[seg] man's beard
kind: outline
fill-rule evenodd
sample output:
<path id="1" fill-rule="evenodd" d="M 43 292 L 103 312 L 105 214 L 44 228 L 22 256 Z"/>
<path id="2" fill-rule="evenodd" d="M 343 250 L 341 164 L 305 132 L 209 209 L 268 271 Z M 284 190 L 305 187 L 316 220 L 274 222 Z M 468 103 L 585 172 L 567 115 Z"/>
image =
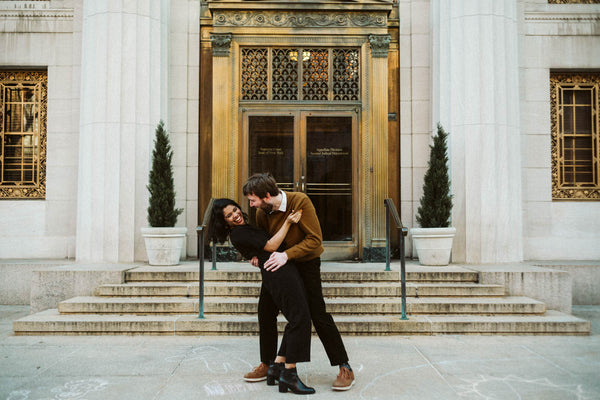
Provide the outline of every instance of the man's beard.
<path id="1" fill-rule="evenodd" d="M 264 201 L 260 207 L 265 213 L 269 214 L 271 213 L 273 209 L 273 205 L 265 202 Z"/>

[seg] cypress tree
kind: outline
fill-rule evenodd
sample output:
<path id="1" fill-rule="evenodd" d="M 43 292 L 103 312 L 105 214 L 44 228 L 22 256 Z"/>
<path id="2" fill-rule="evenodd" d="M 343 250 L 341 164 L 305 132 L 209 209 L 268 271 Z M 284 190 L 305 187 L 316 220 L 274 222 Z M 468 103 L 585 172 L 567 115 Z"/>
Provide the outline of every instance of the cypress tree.
<path id="1" fill-rule="evenodd" d="M 447 146 L 446 139 L 448 135 L 444 130 L 440 124 L 437 125 L 437 134 L 433 139 L 433 145 L 430 145 L 430 158 L 428 162 L 428 167 L 424 179 L 424 190 L 416 216 L 417 222 L 424 228 L 449 227 L 452 207 L 452 196 L 450 193 L 450 182 L 448 166 Z"/>
<path id="2" fill-rule="evenodd" d="M 178 215 L 182 213 L 183 209 L 175 209 L 175 195 L 172 162 L 172 151 L 168 135 L 164 128 L 164 123 L 161 119 L 155 131 L 155 135 L 154 148 L 152 154 L 152 166 L 149 175 L 149 184 L 146 186 L 150 193 L 148 212 L 148 221 L 151 227 L 174 227 L 176 223 Z"/>

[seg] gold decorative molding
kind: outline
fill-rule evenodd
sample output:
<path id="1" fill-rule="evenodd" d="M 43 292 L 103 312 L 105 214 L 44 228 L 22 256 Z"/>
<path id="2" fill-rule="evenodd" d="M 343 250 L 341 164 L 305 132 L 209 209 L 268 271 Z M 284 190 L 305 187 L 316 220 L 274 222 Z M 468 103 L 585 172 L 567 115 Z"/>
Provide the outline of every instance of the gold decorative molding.
<path id="1" fill-rule="evenodd" d="M 291 27 L 296 28 L 333 27 L 387 27 L 387 15 L 383 12 L 355 12 L 348 13 L 330 12 L 332 13 L 306 11 L 302 12 L 272 11 L 242 11 L 228 12 L 218 11 L 213 14 L 213 22 L 214 26 L 245 27 Z"/>
<path id="2" fill-rule="evenodd" d="M 600 156 L 598 152 L 600 145 L 600 73 L 552 73 L 550 77 L 551 127 L 551 146 L 552 164 L 551 168 L 552 180 L 552 200 L 600 200 Z M 588 182 L 569 184 L 564 178 L 564 167 L 565 161 L 563 145 L 564 137 L 564 124 L 560 122 L 564 115 L 564 106 L 560 100 L 560 93 L 562 89 L 590 90 L 592 100 L 590 114 L 593 118 L 590 142 L 592 152 L 591 166 L 593 179 Z M 569 133 L 571 136 L 577 132 Z"/>
<path id="3" fill-rule="evenodd" d="M 0 179 L 0 199 L 44 199 L 46 191 L 47 115 L 48 80 L 46 71 L 0 71 Z M 13 149 L 11 156 L 13 166 L 19 161 L 21 165 L 21 179 L 6 179 L 7 149 L 8 138 L 19 145 L 10 144 Z M 24 120 L 17 125 L 21 128 L 6 132 L 5 128 L 10 124 L 14 129 L 18 126 L 7 121 L 7 103 L 23 107 L 19 114 L 19 120 Z M 31 159 L 31 180 L 23 180 L 24 167 L 27 158 Z M 7 94 L 9 90 L 13 92 L 17 91 L 21 100 L 7 101 Z M 32 101 L 24 101 L 22 91 L 26 91 L 34 96 Z M 26 106 L 30 106 L 33 113 L 30 117 L 30 122 L 25 115 Z M 22 127 L 24 123 L 31 123 L 31 129 Z M 26 152 L 32 153 L 27 157 Z"/>

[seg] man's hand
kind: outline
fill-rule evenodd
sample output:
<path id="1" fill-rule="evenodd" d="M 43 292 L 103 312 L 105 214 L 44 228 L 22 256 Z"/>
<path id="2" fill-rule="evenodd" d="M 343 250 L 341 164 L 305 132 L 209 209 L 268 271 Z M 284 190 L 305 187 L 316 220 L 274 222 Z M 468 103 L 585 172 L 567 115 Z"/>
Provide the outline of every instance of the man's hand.
<path id="1" fill-rule="evenodd" d="M 257 267 L 259 266 L 259 262 L 257 257 L 255 256 L 249 261 L 252 266 Z"/>
<path id="2" fill-rule="evenodd" d="M 273 252 L 268 260 L 264 263 L 265 270 L 273 272 L 277 270 L 282 266 L 286 264 L 288 260 L 288 255 L 284 252 Z"/>

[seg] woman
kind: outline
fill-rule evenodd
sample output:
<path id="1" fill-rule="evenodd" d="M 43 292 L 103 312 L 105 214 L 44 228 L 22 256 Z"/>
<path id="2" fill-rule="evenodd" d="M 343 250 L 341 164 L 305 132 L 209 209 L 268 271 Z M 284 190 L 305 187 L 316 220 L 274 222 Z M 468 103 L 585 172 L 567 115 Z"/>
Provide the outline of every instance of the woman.
<path id="1" fill-rule="evenodd" d="M 237 203 L 230 199 L 216 199 L 213 204 L 209 233 L 214 241 L 223 242 L 229 237 L 235 248 L 247 259 L 258 257 L 264 289 L 267 290 L 288 321 L 277 357 L 274 364 L 270 366 L 267 376 L 267 385 L 274 385 L 276 380 L 279 381 L 279 392 L 286 392 L 290 390 L 297 394 L 310 394 L 315 393 L 314 389 L 306 386 L 298 377 L 295 363 L 310 361 L 311 320 L 307 302 L 301 279 L 295 266 L 289 262 L 283 267 L 275 271 L 266 271 L 263 266 L 272 252 L 279 249 L 292 223 L 297 223 L 300 219 L 302 211 L 291 212 L 280 229 L 271 239 L 265 231 L 248 224 L 248 218 Z"/>

